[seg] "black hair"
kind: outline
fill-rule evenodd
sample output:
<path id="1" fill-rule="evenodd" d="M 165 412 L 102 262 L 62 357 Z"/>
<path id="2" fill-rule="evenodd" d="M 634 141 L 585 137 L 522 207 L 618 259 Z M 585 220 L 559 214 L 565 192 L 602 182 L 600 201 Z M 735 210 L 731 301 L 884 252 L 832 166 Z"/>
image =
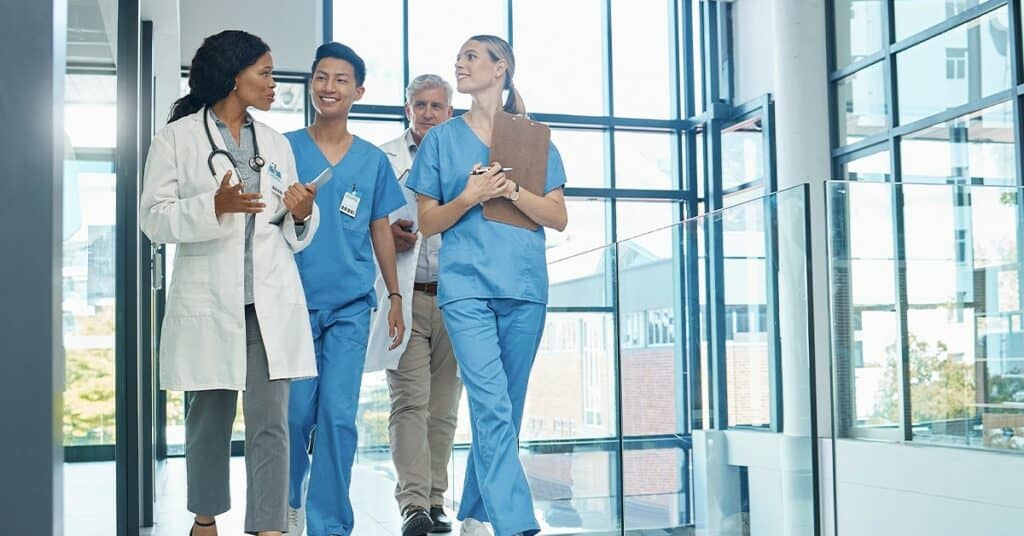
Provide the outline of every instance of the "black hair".
<path id="1" fill-rule="evenodd" d="M 168 124 L 201 109 L 205 106 L 211 106 L 229 95 L 235 84 L 235 79 L 240 72 L 255 63 L 271 49 L 261 38 L 246 32 L 237 30 L 226 30 L 206 38 L 195 54 L 190 65 L 188 83 L 190 92 L 172 105 Z"/>
<path id="2" fill-rule="evenodd" d="M 344 60 L 353 66 L 357 87 L 364 84 L 366 73 L 366 68 L 364 60 L 349 46 L 336 42 L 329 42 L 321 45 L 316 49 L 315 58 L 310 69 L 311 75 L 315 73 L 318 65 L 321 60 L 325 58 L 332 58 Z"/>

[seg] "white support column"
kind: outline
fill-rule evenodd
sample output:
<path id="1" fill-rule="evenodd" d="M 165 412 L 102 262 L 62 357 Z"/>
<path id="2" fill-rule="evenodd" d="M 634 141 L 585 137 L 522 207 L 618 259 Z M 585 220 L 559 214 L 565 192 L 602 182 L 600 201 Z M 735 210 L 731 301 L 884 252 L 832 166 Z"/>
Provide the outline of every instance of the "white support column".
<path id="1" fill-rule="evenodd" d="M 793 227 L 804 224 L 795 214 L 780 213 L 780 264 L 779 299 L 784 416 L 783 442 L 781 452 L 783 504 L 784 512 L 782 534 L 812 534 L 812 527 L 807 526 L 814 506 L 810 500 L 814 484 L 809 464 L 812 450 L 811 423 L 806 409 L 810 402 L 811 379 L 808 370 L 808 355 L 815 366 L 816 416 L 818 437 L 831 436 L 831 402 L 827 243 L 825 181 L 831 178 L 828 99 L 827 22 L 823 0 L 774 0 L 772 17 L 776 153 L 779 190 L 803 183 L 810 184 L 810 239 L 812 280 L 807 290 L 802 275 L 807 244 L 791 238 L 800 236 L 804 230 Z M 814 345 L 807 349 L 806 290 L 811 292 Z M 831 490 L 821 485 L 819 507 L 822 512 L 831 512 L 824 505 L 832 500 Z M 832 467 L 819 463 L 819 473 L 830 477 L 819 481 L 831 482 Z M 832 521 L 822 517 L 822 533 L 832 534 Z M 831 460 L 831 455 L 818 460 Z"/>

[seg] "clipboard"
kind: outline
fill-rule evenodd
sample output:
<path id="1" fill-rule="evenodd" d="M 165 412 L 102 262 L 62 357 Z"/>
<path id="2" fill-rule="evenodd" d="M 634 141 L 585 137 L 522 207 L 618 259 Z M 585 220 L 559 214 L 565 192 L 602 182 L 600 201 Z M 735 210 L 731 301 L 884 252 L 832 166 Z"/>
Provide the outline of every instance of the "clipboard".
<path id="1" fill-rule="evenodd" d="M 544 196 L 551 131 L 549 127 L 524 115 L 513 115 L 499 110 L 495 115 L 492 129 L 492 140 L 489 158 L 491 162 L 499 162 L 505 167 L 513 168 L 506 174 L 507 178 L 519 184 L 521 188 L 540 196 Z M 484 202 L 483 215 L 486 219 L 536 231 L 540 226 L 514 205 L 508 198 L 496 198 Z"/>

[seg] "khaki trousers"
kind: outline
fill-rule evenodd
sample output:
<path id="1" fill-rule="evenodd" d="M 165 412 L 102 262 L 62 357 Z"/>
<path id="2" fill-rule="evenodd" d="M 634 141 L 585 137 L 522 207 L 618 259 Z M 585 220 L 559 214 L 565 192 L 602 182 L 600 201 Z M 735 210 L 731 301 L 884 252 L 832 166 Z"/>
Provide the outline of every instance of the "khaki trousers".
<path id="1" fill-rule="evenodd" d="M 448 487 L 447 467 L 450 459 L 462 386 L 457 374 L 457 364 L 436 297 L 416 290 L 412 298 L 412 332 L 409 343 L 399 362 L 397 369 L 387 371 L 391 405 L 389 424 L 390 446 L 398 478 L 395 493 L 401 512 L 410 506 L 427 508 L 443 504 L 443 496 Z"/>

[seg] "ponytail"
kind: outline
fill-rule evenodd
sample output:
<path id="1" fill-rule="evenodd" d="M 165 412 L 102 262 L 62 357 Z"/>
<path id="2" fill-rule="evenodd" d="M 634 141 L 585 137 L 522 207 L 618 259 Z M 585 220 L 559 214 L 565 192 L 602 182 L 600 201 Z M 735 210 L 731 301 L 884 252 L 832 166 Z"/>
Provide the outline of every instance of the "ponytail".
<path id="1" fill-rule="evenodd" d="M 515 115 L 525 115 L 526 111 L 525 104 L 520 94 L 513 83 L 510 75 L 506 74 L 506 88 L 508 92 L 508 95 L 504 104 L 503 109 L 506 112 Z"/>
<path id="2" fill-rule="evenodd" d="M 179 99 L 172 105 L 168 120 L 168 124 L 173 122 L 181 118 L 192 114 L 202 109 L 204 105 L 203 101 L 192 93 L 190 93 Z"/>

